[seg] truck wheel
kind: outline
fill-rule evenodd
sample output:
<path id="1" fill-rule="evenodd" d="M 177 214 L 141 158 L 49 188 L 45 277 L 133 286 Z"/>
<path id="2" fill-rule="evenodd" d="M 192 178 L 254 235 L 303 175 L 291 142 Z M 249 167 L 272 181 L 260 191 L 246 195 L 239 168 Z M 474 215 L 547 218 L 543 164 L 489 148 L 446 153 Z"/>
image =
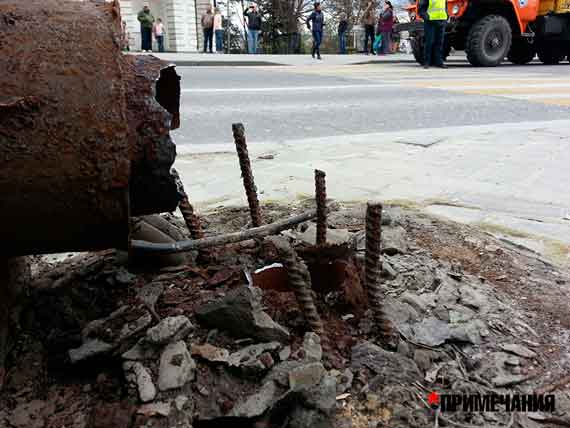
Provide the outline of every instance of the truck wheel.
<path id="1" fill-rule="evenodd" d="M 423 66 L 424 60 L 424 36 L 417 36 L 411 39 L 412 50 L 414 57 L 417 63 Z M 451 46 L 449 38 L 446 36 L 444 41 L 443 54 L 443 60 L 445 61 L 450 54 L 451 50 Z"/>
<path id="2" fill-rule="evenodd" d="M 548 65 L 556 65 L 564 59 L 564 54 L 557 49 L 553 47 L 546 45 L 542 45 L 538 50 L 538 55 L 539 59 L 543 64 Z"/>
<path id="3" fill-rule="evenodd" d="M 523 39 L 517 39 L 513 41 L 511 47 L 507 56 L 507 58 L 511 63 L 519 65 L 523 65 L 529 63 L 534 59 L 535 55 L 535 50 L 534 46 Z"/>
<path id="4" fill-rule="evenodd" d="M 482 66 L 487 67 L 499 65 L 504 59 L 510 49 L 512 40 L 512 30 L 509 23 L 504 17 L 497 15 L 489 15 L 476 22 L 471 28 L 468 35 L 466 49 L 468 61 L 474 66 Z"/>

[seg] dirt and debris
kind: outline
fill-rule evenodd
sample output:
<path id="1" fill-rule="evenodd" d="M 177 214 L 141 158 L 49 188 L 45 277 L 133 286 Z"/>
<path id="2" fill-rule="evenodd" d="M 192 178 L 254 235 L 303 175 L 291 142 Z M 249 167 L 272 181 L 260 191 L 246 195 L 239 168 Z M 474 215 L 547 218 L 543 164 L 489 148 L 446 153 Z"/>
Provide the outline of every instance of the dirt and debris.
<path id="1" fill-rule="evenodd" d="M 152 271 L 126 267 L 125 254 L 113 251 L 80 254 L 52 264 L 36 257 L 32 271 L 33 277 L 19 322 L 21 334 L 7 359 L 5 380 L 0 396 L 0 427 L 21 428 L 256 427 L 337 427 L 341 428 L 458 426 L 463 427 L 523 427 L 570 426 L 570 329 L 569 272 L 523 250 L 470 227 L 435 219 L 419 212 L 398 207 L 385 207 L 382 219 L 382 275 L 383 313 L 400 336 L 395 350 L 382 347 L 364 287 L 364 236 L 365 206 L 346 206 L 328 216 L 327 246 L 318 251 L 313 248 L 316 226 L 308 222 L 285 234 L 307 266 L 313 288 L 313 298 L 331 349 L 325 349 L 319 336 L 310 332 L 277 252 L 270 242 L 250 241 L 219 248 L 207 263 L 189 257 L 189 264 Z M 427 395 L 434 391 L 445 394 L 521 393 L 548 392 L 556 395 L 556 408 L 553 413 L 459 412 L 441 414 L 429 407 Z M 239 230 L 250 223 L 248 208 L 221 209 L 202 217 L 205 236 Z M 293 215 L 307 207 L 266 204 L 263 208 L 264 222 Z M 168 220 L 184 229 L 183 221 L 167 215 Z"/>

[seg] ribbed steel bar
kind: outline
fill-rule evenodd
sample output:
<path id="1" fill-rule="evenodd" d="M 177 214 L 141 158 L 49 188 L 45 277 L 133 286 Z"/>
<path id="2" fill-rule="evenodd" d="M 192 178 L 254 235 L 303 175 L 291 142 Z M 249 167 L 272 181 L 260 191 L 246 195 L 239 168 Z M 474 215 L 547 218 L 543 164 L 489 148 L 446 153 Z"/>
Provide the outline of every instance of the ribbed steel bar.
<path id="1" fill-rule="evenodd" d="M 244 126 L 240 122 L 232 125 L 233 134 L 237 152 L 245 190 L 248 202 L 253 227 L 258 227 L 262 225 L 262 220 L 260 207 L 258 197 L 251 166 L 246 140 Z"/>
<path id="2" fill-rule="evenodd" d="M 382 207 L 381 203 L 368 203 L 366 213 L 366 243 L 365 266 L 365 284 L 370 306 L 376 325 L 379 329 L 381 341 L 388 346 L 394 346 L 395 335 L 392 323 L 385 315 L 384 310 L 384 294 L 382 290 L 380 279 L 382 270 L 381 239 Z"/>
<path id="3" fill-rule="evenodd" d="M 323 349 L 327 354 L 330 349 L 330 344 L 327 336 L 324 330 L 322 321 L 315 305 L 313 298 L 310 276 L 307 267 L 298 257 L 295 251 L 285 239 L 275 237 L 272 241 L 277 249 L 281 260 L 288 273 L 289 283 L 295 294 L 299 306 L 305 317 L 310 328 L 320 336 Z"/>
<path id="4" fill-rule="evenodd" d="M 327 221 L 326 192 L 326 175 L 324 171 L 318 170 L 314 170 L 315 176 L 315 189 L 317 213 L 317 220 L 316 243 L 318 247 L 326 244 Z"/>

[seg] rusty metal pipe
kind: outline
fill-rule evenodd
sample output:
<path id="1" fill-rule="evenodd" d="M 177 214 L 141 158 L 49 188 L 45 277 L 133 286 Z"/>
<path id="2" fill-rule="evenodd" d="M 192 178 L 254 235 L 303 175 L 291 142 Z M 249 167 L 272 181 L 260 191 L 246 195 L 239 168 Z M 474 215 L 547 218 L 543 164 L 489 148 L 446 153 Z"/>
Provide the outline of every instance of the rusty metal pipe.
<path id="1" fill-rule="evenodd" d="M 117 2 L 54 0 L 1 0 L 0 5 L 0 40 L 12 40 L 0 45 L 0 207 L 0 223 L 11 226 L 3 229 L 0 257 L 54 252 L 90 250 L 114 247 L 128 248 L 129 217 L 175 210 L 180 197 L 169 170 L 175 158 L 175 147 L 169 135 L 170 128 L 177 126 L 180 87 L 179 79 L 174 70 L 156 58 L 127 56 L 120 52 L 120 16 Z"/>

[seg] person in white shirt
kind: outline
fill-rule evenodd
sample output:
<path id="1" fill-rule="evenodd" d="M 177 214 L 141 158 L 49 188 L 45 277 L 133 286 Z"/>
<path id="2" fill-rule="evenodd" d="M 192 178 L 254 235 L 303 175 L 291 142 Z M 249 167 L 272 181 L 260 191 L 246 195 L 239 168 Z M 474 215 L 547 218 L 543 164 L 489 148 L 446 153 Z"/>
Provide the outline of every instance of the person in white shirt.
<path id="1" fill-rule="evenodd" d="M 216 46 L 216 53 L 223 53 L 223 39 L 224 35 L 223 24 L 223 20 L 219 8 L 215 8 L 214 21 L 213 28 L 215 36 Z"/>
<path id="2" fill-rule="evenodd" d="M 158 51 L 160 52 L 164 52 L 164 27 L 160 18 L 158 18 L 154 26 L 154 35 L 158 45 Z"/>

